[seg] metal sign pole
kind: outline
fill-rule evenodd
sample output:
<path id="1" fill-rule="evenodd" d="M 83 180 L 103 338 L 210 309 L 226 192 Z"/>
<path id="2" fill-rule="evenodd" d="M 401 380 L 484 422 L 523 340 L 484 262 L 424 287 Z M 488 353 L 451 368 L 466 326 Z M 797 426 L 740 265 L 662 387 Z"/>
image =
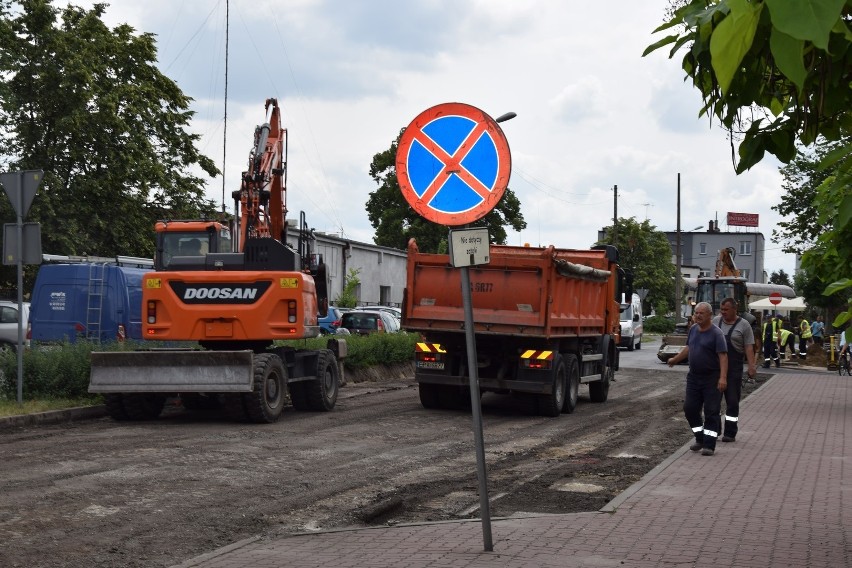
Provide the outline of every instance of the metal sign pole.
<path id="1" fill-rule="evenodd" d="M 479 388 L 477 359 L 473 319 L 471 291 L 469 271 L 468 266 L 462 266 L 461 271 L 462 294 L 465 319 L 465 332 L 467 352 L 469 381 L 478 478 L 479 484 L 480 506 L 484 546 L 484 550 L 489 552 L 493 551 L 490 514 L 490 507 L 487 486 L 487 477 L 485 461 L 481 405 Z"/>
<path id="2" fill-rule="evenodd" d="M 18 314 L 18 334 L 17 357 L 17 403 L 22 406 L 23 364 L 23 317 L 24 313 L 23 306 L 23 218 L 22 207 L 18 206 L 17 225 L 16 229 L 17 235 L 16 255 L 17 259 L 17 292 Z M 19 172 L 19 180 L 17 192 L 19 200 L 19 204 L 23 202 L 22 194 L 23 180 L 23 172 Z"/>

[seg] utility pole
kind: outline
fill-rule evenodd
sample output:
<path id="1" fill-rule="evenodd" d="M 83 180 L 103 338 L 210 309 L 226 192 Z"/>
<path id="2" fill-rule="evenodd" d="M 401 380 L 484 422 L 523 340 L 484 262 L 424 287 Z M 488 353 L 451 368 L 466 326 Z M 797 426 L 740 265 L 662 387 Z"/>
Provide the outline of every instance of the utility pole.
<path id="1" fill-rule="evenodd" d="M 680 172 L 677 175 L 677 215 L 676 238 L 676 265 L 675 288 L 675 324 L 681 323 L 681 304 L 682 294 L 681 285 L 682 281 L 681 250 L 681 218 L 680 214 L 681 208 L 680 198 L 681 190 Z"/>
<path id="2" fill-rule="evenodd" d="M 613 229 L 613 236 L 611 242 L 617 246 L 618 221 L 617 208 L 617 185 L 614 185 L 613 189 L 614 195 L 614 206 Z"/>

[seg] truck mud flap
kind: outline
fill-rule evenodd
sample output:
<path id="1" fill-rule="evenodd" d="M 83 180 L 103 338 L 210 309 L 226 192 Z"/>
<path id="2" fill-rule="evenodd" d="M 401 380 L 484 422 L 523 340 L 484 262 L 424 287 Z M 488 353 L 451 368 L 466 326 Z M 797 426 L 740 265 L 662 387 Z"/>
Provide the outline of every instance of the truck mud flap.
<path id="1" fill-rule="evenodd" d="M 91 352 L 91 366 L 89 392 L 96 393 L 151 392 L 176 393 L 197 392 L 251 392 L 253 388 L 253 353 L 249 351 L 237 351 L 152 350 L 125 352 Z"/>

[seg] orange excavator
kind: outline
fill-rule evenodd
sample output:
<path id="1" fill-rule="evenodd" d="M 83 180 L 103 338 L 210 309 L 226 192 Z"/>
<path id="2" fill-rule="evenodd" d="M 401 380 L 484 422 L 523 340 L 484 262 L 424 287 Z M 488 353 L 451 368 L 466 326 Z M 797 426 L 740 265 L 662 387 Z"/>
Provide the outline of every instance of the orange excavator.
<path id="1" fill-rule="evenodd" d="M 287 244 L 286 213 L 286 131 L 281 125 L 277 100 L 266 100 L 267 122 L 255 129 L 254 143 L 239 191 L 234 191 L 236 227 L 213 220 L 161 221 L 155 225 L 156 242 L 155 271 L 142 277 L 143 338 L 168 347 L 133 351 L 92 353 L 89 392 L 104 393 L 108 413 L 117 420 L 151 419 L 159 416 L 168 397 L 179 396 L 187 407 L 220 405 L 231 419 L 271 423 L 280 417 L 287 393 L 296 410 L 331 410 L 336 402 L 346 344 L 342 339 L 330 339 L 325 349 L 301 349 L 279 341 L 317 337 L 321 332 L 316 318 L 326 312 L 328 304 L 328 284 L 323 260 L 312 252 L 314 236 L 301 214 L 296 249 Z"/>

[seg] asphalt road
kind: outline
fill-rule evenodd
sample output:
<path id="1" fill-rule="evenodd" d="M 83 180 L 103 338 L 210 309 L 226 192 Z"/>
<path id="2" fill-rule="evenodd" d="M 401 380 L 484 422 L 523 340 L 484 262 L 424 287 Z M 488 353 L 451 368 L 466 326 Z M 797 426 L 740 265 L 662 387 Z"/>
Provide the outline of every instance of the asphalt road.
<path id="1" fill-rule="evenodd" d="M 471 417 L 467 412 L 423 410 L 412 378 L 378 380 L 345 386 L 334 412 L 301 414 L 288 407 L 279 423 L 268 425 L 232 423 L 213 412 L 192 413 L 176 406 L 156 421 L 117 423 L 106 417 L 62 424 L 5 428 L 0 432 L 0 567 L 169 566 L 248 537 L 350 527 L 478 517 L 479 500 Z M 654 344 L 648 341 L 639 351 L 621 353 L 622 366 L 605 404 L 592 403 L 584 386 L 575 413 L 554 418 L 524 415 L 512 397 L 486 394 L 482 399 L 489 496 L 492 518 L 525 513 L 560 513 L 598 510 L 687 441 L 690 434 L 681 413 L 685 367 L 671 369 L 656 360 Z"/>

